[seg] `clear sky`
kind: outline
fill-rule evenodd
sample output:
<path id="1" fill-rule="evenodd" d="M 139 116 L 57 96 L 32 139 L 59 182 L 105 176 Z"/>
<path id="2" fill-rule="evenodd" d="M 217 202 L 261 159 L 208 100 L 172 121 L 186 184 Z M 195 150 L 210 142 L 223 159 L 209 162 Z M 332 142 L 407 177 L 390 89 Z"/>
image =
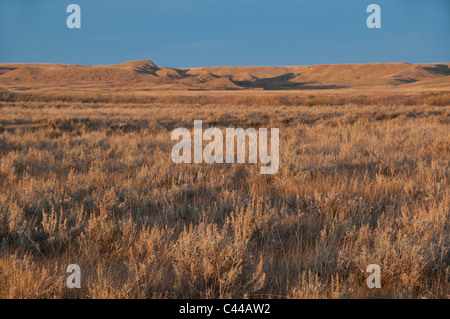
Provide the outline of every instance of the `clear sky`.
<path id="1" fill-rule="evenodd" d="M 0 63 L 18 62 L 25 63 L 37 62 L 83 64 L 114 64 L 137 59 L 149 59 L 161 66 L 176 67 L 258 65 L 300 65 L 346 63 L 393 62 L 423 63 L 450 62 L 450 0 L 220 0 L 0 0 Z M 381 6 L 381 29 L 369 29 L 366 25 L 366 8 L 371 2 Z M 73 2 L 81 7 L 81 29 L 69 29 L 66 25 L 66 8 Z"/>

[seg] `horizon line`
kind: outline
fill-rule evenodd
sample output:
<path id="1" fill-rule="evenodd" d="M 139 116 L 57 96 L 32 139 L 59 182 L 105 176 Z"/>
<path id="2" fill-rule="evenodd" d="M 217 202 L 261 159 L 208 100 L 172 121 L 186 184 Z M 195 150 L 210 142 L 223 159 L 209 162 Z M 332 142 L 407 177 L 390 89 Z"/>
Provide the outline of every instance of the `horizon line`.
<path id="1" fill-rule="evenodd" d="M 165 66 L 157 64 L 152 59 L 140 59 L 128 60 L 123 62 L 111 64 L 83 64 L 69 63 L 47 62 L 0 62 L 1 65 L 10 64 L 31 64 L 54 65 L 61 65 L 84 66 L 114 66 L 123 64 L 131 62 L 144 61 L 148 61 L 156 66 L 160 67 L 176 69 L 208 68 L 238 67 L 293 67 L 310 66 L 333 65 L 358 65 L 381 64 L 407 64 L 411 65 L 418 64 L 446 64 L 450 63 L 450 61 L 446 62 L 442 61 L 436 62 L 409 62 L 403 61 L 381 62 L 354 62 L 332 63 L 303 64 L 293 65 L 295 64 L 287 65 L 214 65 L 200 66 L 178 67 Z"/>

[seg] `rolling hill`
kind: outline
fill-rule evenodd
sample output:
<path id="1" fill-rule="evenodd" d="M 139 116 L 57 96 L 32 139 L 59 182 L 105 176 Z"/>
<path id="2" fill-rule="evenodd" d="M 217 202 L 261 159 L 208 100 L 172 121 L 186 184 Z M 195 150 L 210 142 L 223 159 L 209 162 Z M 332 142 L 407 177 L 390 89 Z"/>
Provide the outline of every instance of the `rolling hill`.
<path id="1" fill-rule="evenodd" d="M 450 90 L 450 63 L 438 64 L 418 64 L 396 63 L 320 65 L 306 66 L 264 67 L 222 67 L 176 68 L 160 67 L 149 60 L 138 60 L 115 65 L 100 65 L 92 66 L 57 64 L 0 64 L 0 87 L 3 91 L 36 93 L 85 92 L 101 92 L 108 93 L 170 91 L 235 91 L 322 90 L 338 92 L 340 90 L 401 90 L 426 91 L 437 89 L 442 90 Z"/>

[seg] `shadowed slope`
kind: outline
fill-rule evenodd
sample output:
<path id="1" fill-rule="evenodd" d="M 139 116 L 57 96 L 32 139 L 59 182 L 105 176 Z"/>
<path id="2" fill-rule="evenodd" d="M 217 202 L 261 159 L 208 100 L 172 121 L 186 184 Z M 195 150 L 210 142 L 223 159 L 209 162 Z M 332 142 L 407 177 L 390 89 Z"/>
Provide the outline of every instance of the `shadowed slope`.
<path id="1" fill-rule="evenodd" d="M 441 89 L 449 89 L 450 64 L 422 64 L 394 63 L 326 65 L 273 67 L 210 67 L 182 69 L 159 67 L 149 60 L 138 60 L 115 65 L 105 65 L 87 66 L 56 64 L 0 64 L 0 85 L 13 92 L 26 90 L 32 92 L 47 91 L 72 91 L 88 89 L 90 91 L 120 91 L 197 90 L 205 91 L 218 90 L 326 90 L 369 88 L 394 89 L 398 87 L 406 87 L 410 86 L 415 89 L 420 88 L 422 83 L 427 89 L 435 86 Z"/>

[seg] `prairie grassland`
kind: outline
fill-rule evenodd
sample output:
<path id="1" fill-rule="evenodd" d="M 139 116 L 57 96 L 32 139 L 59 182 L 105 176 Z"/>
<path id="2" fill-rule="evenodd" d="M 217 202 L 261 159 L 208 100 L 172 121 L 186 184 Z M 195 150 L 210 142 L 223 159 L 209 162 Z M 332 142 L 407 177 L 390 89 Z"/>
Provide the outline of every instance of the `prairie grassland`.
<path id="1" fill-rule="evenodd" d="M 450 139 L 450 107 L 442 105 L 385 106 L 381 105 L 277 106 L 150 104 L 91 102 L 63 102 L 16 101 L 0 103 L 0 298 L 7 298 L 330 298 L 448 298 L 450 293 L 450 189 L 449 185 Z M 259 164 L 173 164 L 169 154 L 175 142 L 170 140 L 171 131 L 178 127 L 192 128 L 194 119 L 203 120 L 203 127 L 278 127 L 280 131 L 280 169 L 275 175 L 260 175 Z M 78 263 L 82 273 L 82 289 L 67 289 L 66 266 Z M 366 267 L 370 264 L 379 264 L 382 272 L 382 289 L 368 289 Z"/>

